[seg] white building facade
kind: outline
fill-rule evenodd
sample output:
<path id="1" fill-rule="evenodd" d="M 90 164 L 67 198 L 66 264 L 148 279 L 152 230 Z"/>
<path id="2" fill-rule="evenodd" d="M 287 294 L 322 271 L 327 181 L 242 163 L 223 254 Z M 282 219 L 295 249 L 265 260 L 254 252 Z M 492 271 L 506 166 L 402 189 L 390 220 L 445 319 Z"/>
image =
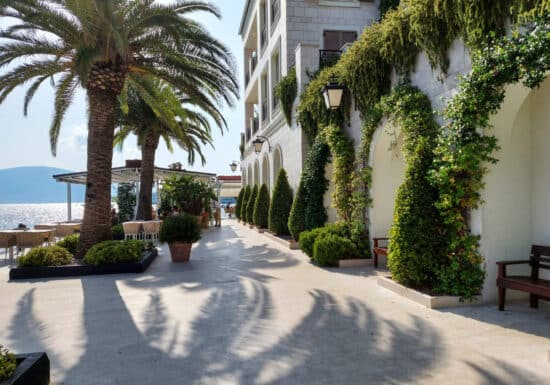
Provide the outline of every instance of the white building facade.
<path id="1" fill-rule="evenodd" d="M 274 89 L 279 80 L 288 73 L 289 69 L 296 66 L 299 93 L 304 88 L 309 79 L 307 74 L 315 72 L 318 68 L 322 57 L 330 60 L 345 44 L 355 41 L 363 29 L 379 19 L 378 1 L 340 0 L 247 0 L 244 10 L 239 32 L 243 40 L 245 81 L 244 100 L 245 105 L 244 130 L 244 153 L 242 161 L 242 176 L 243 186 L 265 183 L 271 191 L 279 171 L 283 167 L 287 172 L 290 183 L 294 190 L 298 186 L 308 147 L 306 138 L 296 123 L 294 115 L 291 126 L 287 124 L 281 108 L 280 102 L 275 95 Z M 258 137 L 265 141 L 259 154 L 255 153 L 252 143 Z"/>

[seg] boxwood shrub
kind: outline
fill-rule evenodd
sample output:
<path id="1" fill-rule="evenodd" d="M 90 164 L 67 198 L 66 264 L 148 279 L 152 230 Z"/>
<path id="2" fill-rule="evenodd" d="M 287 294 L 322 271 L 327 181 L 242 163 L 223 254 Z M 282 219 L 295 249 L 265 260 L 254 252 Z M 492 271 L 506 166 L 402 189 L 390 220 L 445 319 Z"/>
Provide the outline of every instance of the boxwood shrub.
<path id="1" fill-rule="evenodd" d="M 191 243 L 198 241 L 201 237 L 201 232 L 199 224 L 195 216 L 187 214 L 180 215 L 167 217 L 163 222 L 159 235 L 159 239 L 161 242 L 172 243 L 176 242 Z"/>
<path id="2" fill-rule="evenodd" d="M 113 240 L 123 240 L 125 236 L 123 226 L 122 224 L 119 224 L 112 226 L 112 234 Z"/>
<path id="3" fill-rule="evenodd" d="M 18 266 L 22 267 L 41 266 L 59 266 L 71 264 L 73 260 L 73 255 L 66 248 L 55 245 L 53 246 L 48 246 L 35 248 L 31 250 L 26 254 L 18 258 Z"/>
<path id="4" fill-rule="evenodd" d="M 241 220 L 244 222 L 248 222 L 250 221 L 247 216 L 247 207 L 251 194 L 252 190 L 248 184 L 245 188 L 241 205 L 239 209 L 240 209 Z"/>
<path id="5" fill-rule="evenodd" d="M 15 371 L 17 365 L 15 356 L 6 349 L 5 350 L 1 344 L 0 346 L 0 382 L 6 381 L 12 376 Z"/>
<path id="6" fill-rule="evenodd" d="M 77 247 L 79 240 L 79 236 L 78 234 L 74 234 L 66 237 L 59 241 L 56 245 L 65 249 L 74 255 L 76 252 Z"/>
<path id="7" fill-rule="evenodd" d="M 340 259 L 346 259 L 353 258 L 356 253 L 353 243 L 349 239 L 333 234 L 327 234 L 329 235 L 319 237 L 315 240 L 314 247 L 314 261 L 320 266 L 326 267 L 337 266 Z"/>
<path id="8" fill-rule="evenodd" d="M 251 191 L 247 204 L 246 209 L 246 214 L 247 222 L 250 224 L 255 224 L 254 221 L 254 215 L 253 217 L 255 203 L 257 199 L 258 193 L 258 186 L 259 185 L 255 184 Z"/>
<path id="9" fill-rule="evenodd" d="M 300 244 L 300 249 L 305 253 L 311 258 L 313 258 L 313 245 L 318 237 L 322 235 L 325 236 L 331 234 L 337 235 L 344 238 L 350 238 L 350 234 L 349 227 L 345 223 L 341 222 L 337 222 L 335 223 L 330 223 L 322 227 L 318 227 L 315 229 L 308 231 L 302 231 L 300 234 L 300 238 L 298 243 Z M 356 258 L 358 258 L 358 252 L 356 252 Z"/>
<path id="10" fill-rule="evenodd" d="M 145 249 L 145 243 L 137 240 L 128 240 L 124 241 L 107 241 L 99 243 L 91 247 L 83 259 L 83 263 L 96 266 L 101 265 L 138 262 L 141 258 L 142 253 Z"/>

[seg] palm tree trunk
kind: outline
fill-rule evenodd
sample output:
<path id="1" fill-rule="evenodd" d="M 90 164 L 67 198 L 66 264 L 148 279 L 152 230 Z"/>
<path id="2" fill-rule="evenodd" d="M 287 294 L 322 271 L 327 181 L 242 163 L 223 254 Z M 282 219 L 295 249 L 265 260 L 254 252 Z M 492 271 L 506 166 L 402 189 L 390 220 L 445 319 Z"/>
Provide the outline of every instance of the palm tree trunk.
<path id="1" fill-rule="evenodd" d="M 160 139 L 158 135 L 150 134 L 145 140 L 141 147 L 142 156 L 142 160 L 140 180 L 141 186 L 139 194 L 137 217 L 138 220 L 152 220 L 152 192 L 154 181 L 154 167 L 156 150 Z"/>
<path id="2" fill-rule="evenodd" d="M 77 257 L 83 257 L 89 248 L 99 242 L 112 239 L 111 224 L 111 173 L 115 122 L 116 94 L 112 92 L 95 89 L 88 89 L 88 99 L 89 109 L 87 151 L 87 170 L 88 174 L 86 187 L 84 215 L 77 252 Z"/>

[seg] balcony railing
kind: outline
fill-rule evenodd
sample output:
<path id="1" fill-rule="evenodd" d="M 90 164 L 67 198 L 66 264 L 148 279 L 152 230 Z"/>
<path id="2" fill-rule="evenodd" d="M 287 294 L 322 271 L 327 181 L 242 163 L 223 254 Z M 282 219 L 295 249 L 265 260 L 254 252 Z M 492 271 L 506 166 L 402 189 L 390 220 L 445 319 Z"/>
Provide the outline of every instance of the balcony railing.
<path id="1" fill-rule="evenodd" d="M 251 129 L 252 128 L 248 127 L 246 129 L 246 142 L 247 142 L 251 139 L 252 133 Z"/>
<path id="2" fill-rule="evenodd" d="M 342 52 L 341 50 L 319 50 L 319 68 L 320 70 L 324 68 L 333 66 L 337 63 L 341 56 Z"/>
<path id="3" fill-rule="evenodd" d="M 248 61 L 248 69 L 245 73 L 245 85 L 249 85 L 248 84 L 257 66 L 258 62 L 258 58 L 256 52 L 253 52 L 249 58 Z"/>

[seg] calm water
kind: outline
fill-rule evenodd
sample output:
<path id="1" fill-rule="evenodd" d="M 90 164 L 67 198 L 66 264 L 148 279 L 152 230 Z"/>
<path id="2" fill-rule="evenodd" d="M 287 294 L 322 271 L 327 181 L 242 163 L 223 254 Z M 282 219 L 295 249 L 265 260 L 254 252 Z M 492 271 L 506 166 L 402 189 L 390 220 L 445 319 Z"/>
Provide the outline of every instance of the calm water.
<path id="1" fill-rule="evenodd" d="M 40 223 L 46 223 L 63 221 L 67 221 L 67 207 L 66 203 L 49 203 L 45 204 L 0 204 L 0 230 L 16 228 L 20 222 L 30 227 Z M 83 215 L 84 207 L 82 203 L 72 203 L 72 219 L 80 219 Z"/>

